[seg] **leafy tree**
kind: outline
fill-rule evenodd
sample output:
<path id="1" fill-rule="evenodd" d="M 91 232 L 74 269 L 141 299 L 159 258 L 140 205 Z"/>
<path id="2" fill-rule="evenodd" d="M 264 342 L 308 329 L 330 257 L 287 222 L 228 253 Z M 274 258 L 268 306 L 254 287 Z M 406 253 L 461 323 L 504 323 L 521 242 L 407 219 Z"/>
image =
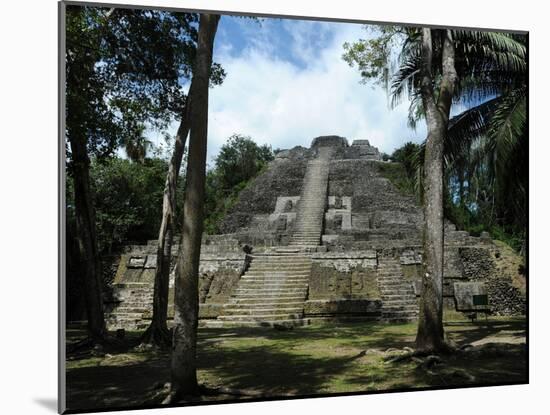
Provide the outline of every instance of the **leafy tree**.
<path id="1" fill-rule="evenodd" d="M 220 178 L 220 184 L 223 189 L 229 189 L 243 182 L 247 181 L 258 173 L 268 161 L 273 160 L 273 154 L 270 146 L 266 145 L 258 146 L 249 136 L 245 136 L 238 134 L 234 134 L 229 138 L 227 143 L 221 147 L 220 152 L 215 161 L 215 165 Z"/>
<path id="2" fill-rule="evenodd" d="M 186 142 L 191 126 L 191 116 L 193 97 L 195 95 L 196 85 L 195 77 L 193 77 L 190 84 L 188 94 L 184 101 L 180 122 L 175 139 L 174 147 L 167 171 L 163 197 L 161 225 L 158 232 L 157 259 L 155 273 L 153 300 L 153 310 L 151 323 L 141 338 L 141 343 L 161 347 L 169 346 L 171 341 L 167 325 L 168 299 L 169 289 L 169 276 L 171 265 L 173 239 L 176 234 L 176 224 L 177 216 L 176 207 L 178 178 L 185 149 Z M 210 86 L 222 84 L 225 75 L 223 70 L 216 62 L 211 62 L 209 80 Z"/>
<path id="3" fill-rule="evenodd" d="M 413 181 L 416 175 L 418 162 L 418 155 L 420 148 L 420 146 L 411 142 L 407 142 L 401 147 L 397 149 L 392 153 L 391 158 L 393 161 L 401 163 L 404 167 L 406 173 L 409 180 Z"/>
<path id="4" fill-rule="evenodd" d="M 153 238 L 160 223 L 161 204 L 165 172 L 167 163 L 160 159 L 147 159 L 142 163 L 136 163 L 122 158 L 112 158 L 102 162 L 93 162 L 91 172 L 92 186 L 96 211 L 96 223 L 100 252 L 112 252 L 114 248 L 127 241 L 144 241 Z M 180 195 L 183 189 L 179 188 Z"/>
<path id="5" fill-rule="evenodd" d="M 255 177 L 264 169 L 268 162 L 275 158 L 270 146 L 266 145 L 258 146 L 251 137 L 238 134 L 234 134 L 228 139 L 227 143 L 222 146 L 214 164 L 214 168 L 207 173 L 206 182 L 206 208 L 205 229 L 206 233 L 217 233 L 219 224 L 227 212 L 235 202 L 240 191 L 244 189 L 251 179 Z"/>
<path id="6" fill-rule="evenodd" d="M 520 43 L 511 35 L 492 32 L 488 33 L 457 30 L 445 30 L 409 28 L 392 26 L 379 27 L 379 36 L 369 40 L 361 40 L 353 45 L 345 44 L 344 59 L 352 65 L 357 64 L 365 80 L 374 78 L 391 92 L 393 105 L 399 103 L 403 96 L 408 96 L 411 102 L 409 113 L 409 122 L 412 126 L 419 118 L 425 118 L 428 134 L 424 147 L 423 183 L 424 233 L 424 255 L 426 271 L 423 278 L 420 317 L 416 342 L 417 348 L 424 351 L 446 349 L 442 321 L 443 235 L 444 173 L 444 147 L 453 100 L 461 99 L 466 100 L 479 99 L 495 92 L 495 86 L 490 80 L 509 70 L 516 70 L 524 65 L 524 55 Z M 393 52 L 394 45 L 399 44 L 400 52 L 394 57 Z"/>
<path id="7" fill-rule="evenodd" d="M 81 264 L 86 274 L 84 279 L 89 330 L 92 338 L 102 341 L 105 335 L 95 220 L 95 213 L 91 195 L 89 171 L 90 157 L 104 157 L 110 154 L 123 142 L 129 148 L 133 140 L 141 140 L 145 126 L 159 128 L 167 125 L 175 115 L 181 113 L 184 95 L 180 81 L 188 77 L 195 52 L 197 15 L 148 10 L 73 6 L 66 6 L 67 31 L 66 52 L 66 100 L 67 104 L 66 129 L 68 160 L 68 173 L 74 182 L 76 230 Z M 223 77 L 223 70 L 216 65 L 217 74 Z M 137 154 L 139 159 L 145 157 L 141 149 Z"/>
<path id="8" fill-rule="evenodd" d="M 201 14 L 200 18 L 197 54 L 193 74 L 192 104 L 190 110 L 191 123 L 189 155 L 187 167 L 182 240 L 182 254 L 179 255 L 175 273 L 175 296 L 174 305 L 175 309 L 171 366 L 171 391 L 164 403 L 170 403 L 198 394 L 196 366 L 197 327 L 198 323 L 198 276 L 203 226 L 207 143 L 209 81 L 212 65 L 213 46 L 220 15 Z"/>
<path id="9" fill-rule="evenodd" d="M 111 255 L 117 252 L 122 245 L 128 241 L 142 242 L 155 238 L 161 216 L 161 204 L 167 161 L 157 158 L 146 159 L 143 163 L 136 163 L 126 159 L 113 157 L 105 159 L 92 161 L 90 168 L 90 175 L 92 202 L 95 207 L 98 251 L 102 269 Z M 81 275 L 84 271 L 77 262 L 78 248 L 71 238 L 67 240 L 67 268 L 71 270 L 67 277 L 67 283 L 70 289 L 67 295 L 67 311 L 72 319 L 82 319 L 81 302 L 83 281 Z M 66 218 L 68 233 L 74 234 L 76 225 L 73 181 L 67 181 Z M 177 187 L 177 212 L 181 212 L 183 185 Z M 102 286 L 109 282 L 103 279 Z"/>

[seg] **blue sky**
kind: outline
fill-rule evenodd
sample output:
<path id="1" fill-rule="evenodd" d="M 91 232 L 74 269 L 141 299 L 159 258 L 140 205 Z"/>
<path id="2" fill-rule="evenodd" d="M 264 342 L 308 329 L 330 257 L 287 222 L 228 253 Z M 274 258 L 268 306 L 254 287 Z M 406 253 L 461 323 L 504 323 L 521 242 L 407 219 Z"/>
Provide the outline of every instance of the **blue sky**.
<path id="1" fill-rule="evenodd" d="M 210 90 L 208 157 L 209 164 L 230 135 L 237 133 L 250 136 L 259 144 L 269 143 L 273 148 L 291 148 L 297 145 L 309 146 L 314 136 L 335 134 L 347 137 L 350 142 L 355 139 L 367 139 L 382 151 L 389 153 L 407 141 L 420 142 L 425 136 L 425 127 L 420 121 L 416 132 L 407 127 L 408 101 L 391 110 L 386 94 L 379 86 L 360 84 L 360 77 L 356 68 L 351 68 L 341 59 L 344 44 L 368 36 L 363 26 L 358 24 L 264 18 L 259 21 L 246 18 L 223 16 L 220 21 L 215 43 L 214 60 L 222 64 L 227 74 L 224 83 Z M 163 139 L 150 137 L 155 144 Z M 171 129 L 173 134 L 178 126 L 175 122 Z"/>

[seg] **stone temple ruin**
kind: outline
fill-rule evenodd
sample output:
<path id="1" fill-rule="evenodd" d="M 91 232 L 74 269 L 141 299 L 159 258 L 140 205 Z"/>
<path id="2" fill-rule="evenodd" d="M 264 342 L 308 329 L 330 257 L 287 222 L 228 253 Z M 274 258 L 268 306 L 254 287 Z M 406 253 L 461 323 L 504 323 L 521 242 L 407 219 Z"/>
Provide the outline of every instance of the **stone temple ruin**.
<path id="1" fill-rule="evenodd" d="M 278 152 L 274 161 L 243 191 L 221 225 L 223 234 L 205 236 L 202 244 L 200 268 L 200 325 L 212 327 L 229 326 L 272 326 L 278 324 L 302 325 L 320 321 L 376 320 L 387 321 L 409 321 L 417 318 L 422 272 L 422 210 L 411 195 L 402 194 L 383 174 L 384 164 L 378 150 L 366 140 L 354 140 L 350 146 L 344 137 L 322 136 L 314 139 L 310 148 L 297 147 Z M 525 312 L 525 294 L 499 267 L 500 250 L 487 235 L 474 237 L 447 222 L 445 232 L 444 302 L 446 308 L 465 312 L 486 311 L 498 314 L 520 314 Z M 156 240 L 146 245 L 127 246 L 120 259 L 113 286 L 113 292 L 107 302 L 109 328 L 139 329 L 146 327 L 151 316 L 154 269 L 156 262 Z M 169 315 L 173 314 L 173 276 L 172 272 Z M 176 240 L 173 249 L 174 261 L 179 249 Z"/>

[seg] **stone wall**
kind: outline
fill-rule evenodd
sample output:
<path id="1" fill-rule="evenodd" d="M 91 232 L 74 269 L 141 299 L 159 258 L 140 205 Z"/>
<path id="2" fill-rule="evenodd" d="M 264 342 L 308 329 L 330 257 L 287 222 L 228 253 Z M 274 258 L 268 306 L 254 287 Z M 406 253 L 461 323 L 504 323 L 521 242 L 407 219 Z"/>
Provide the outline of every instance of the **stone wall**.
<path id="1" fill-rule="evenodd" d="M 469 280 L 478 281 L 482 281 L 486 284 L 489 302 L 491 312 L 496 315 L 506 315 L 525 314 L 526 310 L 526 292 L 515 285 L 511 275 L 503 274 L 496 266 L 496 259 L 502 255 L 502 252 L 497 248 L 493 246 L 489 248 L 469 247 L 460 249 L 460 254 L 464 267 L 464 274 Z"/>
<path id="2" fill-rule="evenodd" d="M 379 316 L 381 307 L 380 294 L 377 283 L 376 268 L 377 263 L 376 252 L 371 251 L 341 254 L 335 253 L 315 253 L 312 257 L 312 270 L 309 279 L 309 292 L 304 311 L 306 316 L 313 317 L 325 317 L 332 316 L 342 319 L 347 317 L 362 318 L 370 318 Z"/>
<path id="3" fill-rule="evenodd" d="M 293 197 L 300 196 L 307 166 L 307 162 L 312 155 L 307 149 L 297 148 L 277 154 L 276 160 L 269 163 L 268 168 L 251 182 L 239 195 L 236 203 L 226 216 L 220 226 L 222 233 L 241 233 L 246 234 L 249 229 L 253 233 L 267 235 L 268 239 L 276 233 L 270 226 L 269 215 L 275 211 L 277 199 L 281 197 Z"/>
<path id="4" fill-rule="evenodd" d="M 204 319 L 215 318 L 219 315 L 223 304 L 227 302 L 242 275 L 250 263 L 249 247 L 241 244 L 230 235 L 217 235 L 204 238 L 201 248 L 201 255 L 199 267 L 199 318 Z M 141 312 L 144 321 L 150 319 L 152 310 L 152 297 L 156 264 L 156 253 L 157 245 L 156 241 L 150 241 L 145 245 L 133 245 L 125 248 L 125 253 L 121 255 L 117 270 L 113 280 L 112 290 L 107 293 L 105 304 L 110 320 L 115 322 L 110 324 L 111 328 L 117 328 L 117 315 L 124 315 L 126 311 L 119 311 L 127 308 L 130 300 L 135 313 Z M 179 247 L 176 242 L 173 247 L 172 268 L 170 275 L 168 314 L 169 318 L 173 317 L 174 284 L 176 256 Z M 128 296 L 137 290 L 140 292 L 141 302 Z M 127 323 L 127 321 L 123 323 L 128 327 L 136 327 Z M 179 241 L 176 237 L 174 242 Z"/>

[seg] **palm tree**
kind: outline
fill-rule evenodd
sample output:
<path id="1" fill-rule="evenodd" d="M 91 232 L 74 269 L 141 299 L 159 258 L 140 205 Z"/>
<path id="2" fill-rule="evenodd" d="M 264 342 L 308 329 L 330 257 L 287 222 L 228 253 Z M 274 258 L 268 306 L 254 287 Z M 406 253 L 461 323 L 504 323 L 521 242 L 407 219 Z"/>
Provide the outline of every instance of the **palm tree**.
<path id="1" fill-rule="evenodd" d="M 149 149 L 151 148 L 152 142 L 144 137 L 145 128 L 144 126 L 140 126 L 136 128 L 136 135 L 130 137 L 126 137 L 124 141 L 124 149 L 129 159 L 135 162 L 144 163 L 146 157 Z"/>
<path id="2" fill-rule="evenodd" d="M 378 78 L 386 87 L 391 96 L 391 102 L 394 107 L 406 96 L 410 99 L 409 124 L 414 125 L 421 117 L 426 120 L 428 136 L 422 149 L 423 153 L 424 247 L 426 272 L 423 278 L 420 317 L 416 342 L 418 350 L 439 350 L 445 348 L 442 319 L 443 236 L 444 163 L 450 160 L 449 154 L 466 154 L 466 152 L 454 152 L 452 148 L 473 148 L 460 140 L 450 141 L 448 135 L 450 110 L 452 103 L 461 102 L 480 104 L 499 96 L 502 92 L 511 90 L 521 80 L 526 67 L 526 56 L 525 45 L 518 36 L 504 33 L 457 30 L 444 30 L 409 28 L 385 26 L 381 28 L 379 38 L 344 46 L 347 51 L 344 57 L 350 64 L 357 63 L 364 78 Z M 492 134 L 506 133 L 509 139 L 514 128 L 521 125 L 521 111 L 516 112 L 515 122 L 511 124 L 504 107 L 498 112 L 494 112 Z M 392 65 L 391 45 L 396 36 L 402 39 L 396 65 Z M 505 127 L 501 130 L 495 122 L 499 119 L 503 120 Z M 454 167 L 464 165 L 458 156 Z M 512 106 L 512 100 L 508 101 L 507 108 L 520 108 Z M 500 160 L 495 159 L 495 164 L 507 164 Z M 506 148 L 513 148 L 508 138 Z"/>

